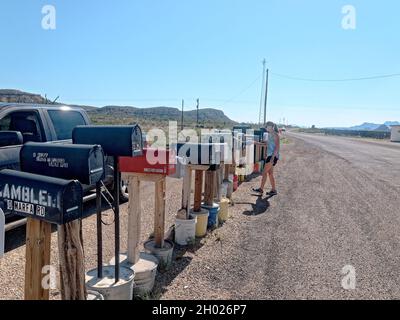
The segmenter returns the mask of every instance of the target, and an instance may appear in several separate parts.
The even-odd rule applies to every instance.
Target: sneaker
[[[256,188],[252,188],[252,191],[257,193],[261,193],[262,195],[263,191],[261,188],[254,189]]]
[[[274,196],[278,194],[276,190],[272,190],[268,192],[265,194],[269,196]]]

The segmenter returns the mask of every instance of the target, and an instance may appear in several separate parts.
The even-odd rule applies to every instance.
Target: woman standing
[[[263,142],[267,144],[267,157],[260,188],[256,189],[253,188],[253,191],[262,194],[266,183],[269,177],[272,188],[271,191],[267,192],[267,195],[272,196],[277,195],[276,183],[274,175],[274,168],[277,164],[280,156],[280,143],[279,130],[276,124],[272,122],[267,122],[266,127],[268,134],[268,138]]]

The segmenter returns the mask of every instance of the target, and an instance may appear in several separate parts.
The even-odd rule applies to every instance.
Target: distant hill
[[[390,131],[390,127],[396,125],[400,125],[400,122],[396,121],[386,121],[386,122],[382,124],[368,123],[366,122],[360,125],[356,126],[349,127],[345,127],[327,128],[328,129],[344,130],[363,131],[383,131],[387,132]]]
[[[107,106],[99,108],[90,106],[74,105],[76,107],[80,107],[86,110],[94,123],[126,124],[133,122],[142,122],[154,124],[160,122],[176,121],[181,122],[181,112],[178,108],[164,107],[140,108],[129,106]],[[211,108],[199,109],[199,123],[205,126],[212,126],[216,125],[225,126],[231,126],[237,123],[225,115],[223,111]],[[46,104],[46,99],[39,95],[16,90],[0,89],[0,102],[36,103],[41,104]],[[195,123],[197,118],[197,110],[184,111],[184,121],[186,125]]]
[[[39,95],[25,92],[17,90],[4,89],[0,89],[0,102],[6,102],[27,103],[35,103],[42,104],[46,103],[46,99]]]

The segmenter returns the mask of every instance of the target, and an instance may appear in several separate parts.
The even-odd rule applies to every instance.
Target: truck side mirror
[[[0,147],[12,146],[17,145],[22,145],[23,143],[23,137],[21,132],[17,131],[0,131]]]

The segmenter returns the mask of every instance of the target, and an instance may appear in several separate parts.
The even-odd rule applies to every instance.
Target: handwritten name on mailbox
[[[33,174],[6,169],[0,172],[0,199],[4,204],[6,210],[12,213],[26,217],[29,217],[60,225],[82,218],[82,201],[83,193],[81,184],[77,181],[71,180],[65,180]]]

